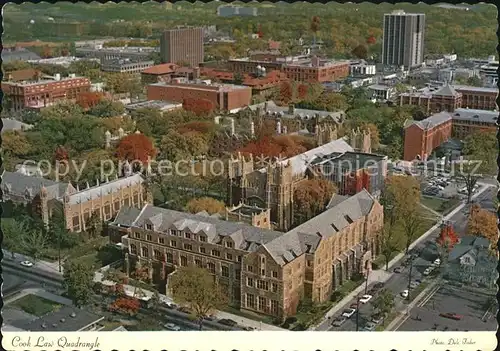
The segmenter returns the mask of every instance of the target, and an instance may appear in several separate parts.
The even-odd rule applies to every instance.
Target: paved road
[[[438,255],[434,242],[440,232],[437,228],[433,233],[428,236],[426,240],[415,247],[418,250],[422,250],[421,256],[415,259],[412,270],[412,280],[417,279],[423,280],[422,273],[432,262]],[[401,303],[401,299],[398,295],[404,290],[408,288],[409,280],[409,267],[405,267],[403,273],[395,274],[386,281],[385,287],[396,296],[396,310],[403,310],[407,307]],[[454,225],[458,235],[462,236],[466,234],[467,221],[468,211],[464,209],[458,212],[449,219]],[[354,316],[340,327],[332,327],[331,323],[335,317],[329,320],[325,320],[316,330],[332,330],[351,331],[356,330],[356,317]],[[488,208],[493,205],[492,200],[498,190],[494,187],[490,187],[485,190],[476,197],[475,201],[483,207]],[[360,307],[359,325],[361,326],[370,318],[373,310],[369,303]],[[340,310],[336,316],[340,315],[344,309],[357,301],[353,299]],[[401,261],[393,267],[396,267],[401,264]]]

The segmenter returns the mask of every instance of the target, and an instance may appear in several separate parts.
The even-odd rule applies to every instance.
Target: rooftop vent
[[[331,225],[333,229],[337,232],[339,232],[338,228],[332,223]]]
[[[60,321],[62,323],[66,322],[65,321],[65,318],[61,318]]]
[[[47,328],[47,325],[44,321],[41,326],[44,330],[45,329]]]
[[[57,323],[53,323],[52,326],[52,327],[56,328],[58,326]]]
[[[70,317],[75,318],[76,317],[76,313],[72,312],[70,315]]]
[[[352,225],[353,221],[350,217],[349,215],[346,215],[344,216],[346,220],[350,225],[351,223]]]
[[[479,115],[474,115],[473,118],[479,118]]]

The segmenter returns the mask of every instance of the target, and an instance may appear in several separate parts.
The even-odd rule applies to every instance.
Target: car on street
[[[401,273],[403,271],[403,267],[397,267],[394,269],[394,273]]]
[[[217,319],[215,315],[208,315],[203,318],[204,319],[209,321],[213,321]]]
[[[255,331],[256,329],[252,327],[247,326],[242,328],[244,331]]]
[[[401,292],[401,297],[406,298],[409,296],[409,290],[406,289]]]
[[[414,281],[419,284],[420,284],[423,282],[419,279],[415,279]]]
[[[34,264],[30,261],[26,261],[28,260],[20,262],[20,265],[26,267],[32,267]]]
[[[353,316],[356,312],[356,310],[352,308],[347,308],[349,309],[344,310],[342,314],[342,316],[345,316],[343,317],[349,318]]]
[[[233,320],[229,319],[222,319],[218,321],[219,324],[228,325],[226,326],[235,327],[237,324],[237,322]]]
[[[409,286],[411,288],[409,289],[414,289],[420,285],[420,284],[415,281],[412,281]]]
[[[434,266],[439,266],[441,264],[441,260],[438,258],[434,260],[433,263]]]
[[[367,331],[371,331],[375,330],[375,329],[377,325],[378,324],[376,324],[372,322],[368,322],[364,327],[363,330]]]
[[[348,319],[344,316],[341,316],[337,318],[332,322],[332,326],[337,327],[339,327],[343,325],[347,320]]]
[[[363,295],[359,300],[362,304],[365,304],[371,300],[373,296],[371,295],[365,294],[367,295]]]
[[[428,276],[433,270],[433,267],[428,267],[424,270],[423,274],[424,276]]]
[[[462,316],[455,313],[440,313],[440,316],[446,318],[450,319],[457,320],[457,321],[462,319],[463,318]]]
[[[377,290],[378,290],[384,287],[384,283],[380,282],[379,282],[375,284],[374,284],[373,288]]]
[[[164,328],[170,331],[180,331],[181,329],[181,328],[173,323],[168,323],[163,325]]]

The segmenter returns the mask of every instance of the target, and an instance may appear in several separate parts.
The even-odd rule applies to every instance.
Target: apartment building
[[[118,59],[147,60],[148,60],[153,53],[158,52],[158,48],[148,47],[104,47],[101,45],[95,45],[93,46],[77,47],[75,53],[77,57],[88,58],[94,58],[103,60]]]
[[[177,64],[182,63],[186,63],[193,67],[197,67],[200,63],[204,61],[204,48],[203,44],[204,32],[203,28],[199,27],[200,28],[178,28],[165,31],[160,38],[160,55],[162,63],[173,63]]]
[[[403,66],[407,68],[415,67],[421,65],[423,61],[424,51],[425,14],[420,14],[406,13],[401,10],[396,10],[389,14],[384,14],[383,29],[382,60],[383,65],[398,66]]]
[[[50,106],[58,102],[65,100],[75,100],[79,94],[90,91],[91,82],[88,78],[82,77],[77,77],[73,74],[68,77],[62,78],[57,73],[53,79],[46,79],[35,81],[5,82],[0,83],[4,94],[10,97],[11,101],[11,107],[14,111],[18,111],[29,108],[34,109],[38,109]]]
[[[460,108],[455,110],[452,115],[452,137],[463,140],[470,135],[477,132],[496,132],[498,127],[497,124],[499,113],[495,111],[480,110],[463,108]]]
[[[134,74],[136,73],[140,73],[148,68],[152,67],[154,65],[154,61],[150,60],[136,60],[128,58],[123,59],[119,59],[101,60],[101,71],[105,72],[126,73],[130,73]]]
[[[147,86],[147,100],[161,100],[165,101],[178,102],[182,103],[185,99],[208,100],[217,108],[224,111],[231,111],[249,105],[251,101],[252,91],[249,87],[237,85],[212,83],[211,81],[189,81],[183,82],[161,83],[152,84]]]
[[[498,108],[496,101],[499,92],[498,87],[490,88],[478,87],[459,85],[454,85],[455,90],[462,95],[461,103],[459,107],[472,109],[487,110],[497,110]]]
[[[371,260],[378,252],[378,234],[383,224],[383,208],[368,192],[363,191],[351,197],[337,196],[333,198],[325,212],[286,233],[259,228],[243,223],[229,222],[203,214],[188,214],[147,205],[141,209],[122,209],[113,223],[109,224],[110,236],[120,237],[127,246],[129,259],[142,267],[148,267],[150,276],[158,282],[164,282],[168,274],[175,271],[176,267],[195,266],[207,269],[207,273],[214,275],[218,283],[225,291],[233,306],[283,319],[296,313],[301,299],[311,299],[316,302],[328,301],[333,291],[337,289],[356,272],[364,273],[370,268]]]

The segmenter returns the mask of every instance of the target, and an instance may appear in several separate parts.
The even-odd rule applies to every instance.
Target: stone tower
[[[328,143],[332,141],[337,140],[338,136],[336,127],[329,124],[325,124],[327,125],[316,125],[315,130],[315,138],[318,146],[320,146]]]
[[[271,211],[271,220],[276,223],[278,229],[284,231],[288,231],[291,227],[293,223],[293,198],[294,180],[291,162],[289,160],[286,164],[275,162],[270,163],[267,168],[267,178],[266,187],[267,203],[268,207]]]
[[[226,175],[227,175],[228,196],[227,203],[232,206],[236,205],[243,201],[245,197],[245,190],[247,183],[247,178],[254,170],[253,156],[251,155],[247,158],[238,152],[237,155],[231,155],[227,163]]]
[[[367,129],[360,130],[359,126],[358,128],[351,131],[350,138],[350,144],[353,149],[358,152],[367,153],[371,153],[371,135],[369,130]]]

